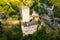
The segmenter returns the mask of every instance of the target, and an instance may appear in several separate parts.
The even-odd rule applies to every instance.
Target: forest
[[[0,21],[0,40],[60,40],[60,28],[59,27],[55,27],[50,25],[50,26],[48,22],[46,22],[46,25],[48,26],[48,28],[44,26],[42,26],[42,28],[33,33],[32,35],[30,34],[25,36],[23,36],[22,29],[21,29],[21,21],[20,20],[22,19],[21,16],[18,16],[19,13],[20,13],[20,8],[22,5],[25,5],[28,6],[30,8],[30,14],[32,14],[32,11],[33,9],[38,13],[39,13],[39,15],[48,14],[48,11],[47,10],[45,10],[45,8],[44,8],[44,4],[46,4],[47,5],[47,7],[51,7],[54,6],[54,8],[53,8],[54,17],[59,18],[59,21],[58,21],[60,23],[60,0],[0,0],[0,19],[2,19],[3,20],[3,22],[5,21],[5,23],[3,24],[3,23],[1,23],[1,21]],[[12,20],[19,20],[19,24],[13,25],[12,24],[10,26],[12,26],[12,28],[8,28],[9,25],[9,23],[6,21],[11,19],[9,19],[10,16],[12,18]],[[49,33],[47,31],[49,30],[50,31]],[[39,22],[38,23],[39,23]],[[19,24],[20,24],[20,25]]]

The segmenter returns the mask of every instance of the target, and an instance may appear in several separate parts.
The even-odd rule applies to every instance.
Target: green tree
[[[33,34],[33,40],[47,40],[47,38],[46,29],[43,25],[42,28],[37,31]]]
[[[14,20],[18,20],[18,16],[17,15],[13,15],[12,18]]]
[[[56,35],[56,33],[54,31],[50,33],[47,35],[47,40],[57,40]]]
[[[37,40],[47,40],[46,31],[46,29],[43,25],[41,29],[41,30],[37,32]]]
[[[50,4],[51,3],[53,5],[58,6],[56,7],[60,7],[59,4],[60,6],[60,0],[48,0]]]

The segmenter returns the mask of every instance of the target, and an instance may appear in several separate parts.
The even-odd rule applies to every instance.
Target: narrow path
[[[52,23],[51,21],[53,20],[53,23],[55,25],[55,19],[53,11],[54,7],[54,4],[51,8],[49,7],[45,4],[44,5],[44,9],[48,11],[48,15],[50,18],[50,23]]]

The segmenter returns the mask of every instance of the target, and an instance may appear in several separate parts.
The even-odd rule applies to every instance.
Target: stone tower
[[[29,22],[30,18],[29,9],[30,8],[25,5],[24,4],[21,8],[21,10],[22,22]]]

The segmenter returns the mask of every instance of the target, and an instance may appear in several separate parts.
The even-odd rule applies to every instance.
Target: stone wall
[[[33,26],[26,27],[22,26],[23,36],[25,33],[25,35],[29,34],[33,34],[37,29],[37,25],[31,25]]]

